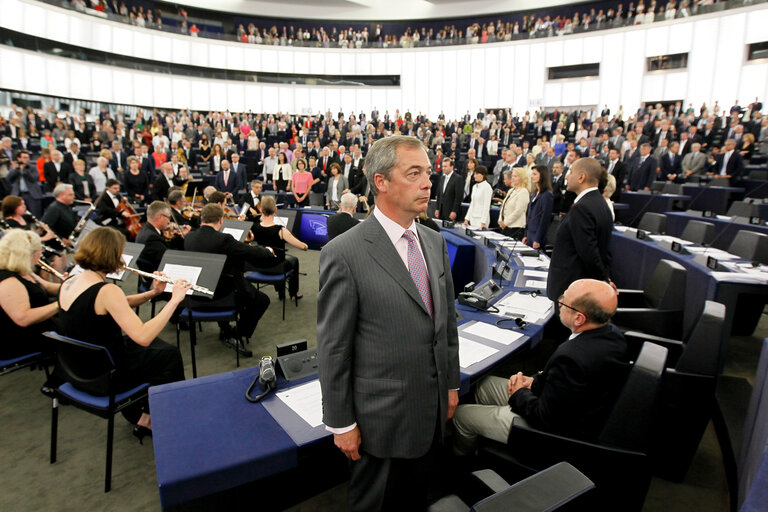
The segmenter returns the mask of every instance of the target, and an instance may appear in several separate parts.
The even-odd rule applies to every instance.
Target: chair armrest
[[[681,337],[683,328],[683,310],[662,310],[644,307],[631,308],[625,307],[619,307],[613,317],[612,322],[616,325],[627,330],[633,330],[646,332],[652,335],[668,337]]]
[[[618,302],[618,307],[622,308],[639,307],[648,307],[648,305],[645,301],[645,298],[643,290],[626,289],[619,289]]]
[[[647,341],[663,346],[668,350],[666,367],[673,368],[676,364],[686,345],[682,341],[654,335],[638,331],[627,331],[623,333],[629,347],[628,352],[632,360],[635,359],[643,343]]]
[[[483,470],[479,470],[472,473],[476,480],[481,483],[494,493],[500,492],[510,487],[510,484],[499,475],[493,469],[485,469]]]

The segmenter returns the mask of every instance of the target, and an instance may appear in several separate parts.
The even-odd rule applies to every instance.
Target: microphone
[[[245,396],[248,401],[254,403],[261,401],[271,391],[277,387],[277,378],[273,360],[271,356],[263,356],[259,363],[259,375],[251,384],[246,392]],[[252,398],[251,393],[257,382],[258,382],[263,391],[260,395]]]

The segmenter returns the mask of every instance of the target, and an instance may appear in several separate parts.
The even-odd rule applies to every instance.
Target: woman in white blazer
[[[487,173],[487,169],[483,166],[479,166],[474,169],[474,176],[475,184],[472,188],[470,205],[464,221],[464,225],[479,226],[483,228],[488,228],[490,221],[490,206],[493,193],[491,185],[486,181]]]
[[[273,181],[278,191],[285,192],[286,190],[290,191],[290,185],[293,172],[291,164],[287,162],[287,158],[284,152],[278,152],[278,160],[273,169]]]

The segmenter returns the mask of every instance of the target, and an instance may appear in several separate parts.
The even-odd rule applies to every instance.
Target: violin
[[[185,236],[182,227],[178,224],[174,222],[170,222],[163,232],[163,235],[166,241],[171,241],[174,237],[179,236],[183,238]]]

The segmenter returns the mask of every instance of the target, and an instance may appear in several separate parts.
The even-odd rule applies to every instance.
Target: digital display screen
[[[300,218],[299,239],[311,246],[320,246],[328,243],[327,215],[302,212]]]

